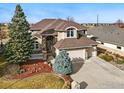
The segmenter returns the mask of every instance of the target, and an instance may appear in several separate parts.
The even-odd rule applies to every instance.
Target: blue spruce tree
[[[72,64],[70,59],[68,55],[65,50],[61,50],[63,51],[60,51],[59,55],[55,58],[55,63],[53,65],[53,69],[56,73],[63,74],[68,74],[72,73]]]
[[[10,23],[8,29],[9,27],[9,40],[5,46],[5,49],[4,54],[6,58],[7,62],[12,63],[17,63],[26,62],[26,60],[28,60],[31,56],[33,49],[33,41],[30,31],[29,33],[30,26],[26,19],[26,17],[23,11],[23,10],[19,4],[16,7],[14,15]]]

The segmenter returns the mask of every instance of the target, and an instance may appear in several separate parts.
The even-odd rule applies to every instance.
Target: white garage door
[[[71,59],[76,58],[83,58],[85,61],[85,49],[77,49],[79,50],[75,49],[77,50],[66,50],[68,54],[69,52],[69,56]]]

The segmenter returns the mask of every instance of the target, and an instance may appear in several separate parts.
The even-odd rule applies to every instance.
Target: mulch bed
[[[66,80],[64,81],[68,81],[72,82],[74,80],[69,76],[71,75],[63,75],[65,76],[61,76]]]
[[[52,67],[47,64],[45,64],[43,60],[29,60],[28,62],[21,64],[20,68],[24,70],[25,70],[25,72],[20,74],[16,74],[16,75],[11,77],[11,79],[21,79],[35,75],[41,73],[51,73],[52,71]]]

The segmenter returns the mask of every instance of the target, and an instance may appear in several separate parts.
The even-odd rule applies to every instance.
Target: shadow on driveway
[[[74,74],[78,72],[80,70],[84,63],[85,62],[82,61],[78,62],[73,62],[72,65],[73,73],[71,74]]]

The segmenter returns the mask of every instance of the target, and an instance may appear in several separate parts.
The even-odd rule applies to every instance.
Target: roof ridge
[[[41,31],[51,28],[61,30],[65,30],[66,28],[67,27],[72,25],[73,26],[74,26],[79,29],[86,29],[86,27],[81,26],[79,23],[71,21],[69,23],[67,20],[63,19],[43,19],[39,22],[38,22],[31,27],[32,30],[39,30],[39,35]],[[69,24],[69,25],[68,26],[68,24]]]
[[[36,33],[40,33],[39,34],[41,33],[51,26],[52,25],[58,20],[56,19],[53,21],[43,29],[40,31]]]
[[[64,21],[60,23],[55,29],[55,30],[59,28],[59,27],[65,23]]]
[[[56,18],[55,20],[48,25],[43,29],[42,30],[42,31],[45,30],[55,23],[57,20]]]

